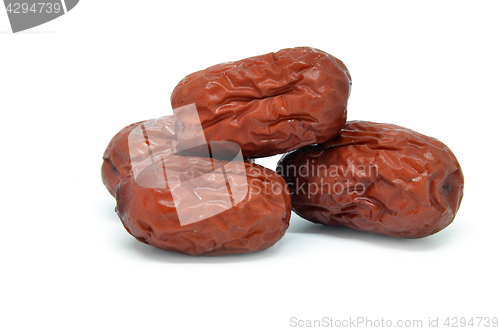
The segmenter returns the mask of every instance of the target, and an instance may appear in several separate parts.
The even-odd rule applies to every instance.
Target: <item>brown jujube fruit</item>
[[[411,238],[422,238],[433,234],[447,227],[453,220],[459,208],[463,195],[464,177],[457,159],[447,146],[435,139],[405,128],[390,124],[383,124],[360,121],[350,121],[336,138],[316,146],[309,146],[287,154],[280,160],[277,170],[286,180],[291,192],[293,209],[297,214],[310,221],[327,225],[336,225],[341,224],[359,231],[384,234],[392,237]]]
[[[117,188],[117,213],[128,232],[138,240],[164,250],[177,252],[190,255],[222,255],[253,252],[269,248],[282,238],[288,226],[291,213],[291,201],[284,180],[273,171],[255,164],[245,163],[245,169],[248,182],[248,193],[241,202],[219,214],[191,224],[181,226],[169,185],[164,188],[150,188],[139,186],[132,173],[125,177]],[[177,160],[172,166],[188,177],[192,176],[193,168],[202,168],[219,161],[204,158],[175,156]],[[155,165],[144,170],[139,176],[148,176],[155,171],[150,171]],[[210,207],[206,202],[200,201],[205,206]],[[217,201],[215,194],[211,202]],[[145,183],[144,177],[139,180]]]
[[[207,141],[232,141],[239,145],[245,158],[263,157],[287,152],[303,146],[320,143],[332,138],[339,133],[346,121],[347,105],[351,83],[351,77],[346,67],[340,60],[325,52],[310,47],[298,47],[236,61],[219,64],[194,73],[181,80],[170,97],[173,109],[195,103]]]

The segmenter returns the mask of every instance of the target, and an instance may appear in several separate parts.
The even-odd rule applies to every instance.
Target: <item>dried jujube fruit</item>
[[[291,213],[291,202],[284,179],[273,171],[256,164],[244,163],[243,173],[232,172],[230,164],[221,177],[221,161],[207,158],[174,155],[169,157],[169,176],[164,188],[150,188],[158,185],[158,175],[162,173],[165,164],[161,162],[152,164],[141,172],[136,179],[132,172],[123,179],[117,189],[117,212],[124,226],[130,234],[140,241],[165,250],[191,255],[223,255],[239,253],[248,253],[269,248],[282,238],[288,226]],[[234,206],[213,216],[183,226],[178,216],[179,212],[191,213],[190,208],[205,210],[212,208],[219,208],[225,193],[215,188],[220,187],[220,180],[240,183],[236,186],[231,186],[231,196],[236,197],[236,191],[246,189],[242,184],[247,185],[247,193],[237,200]],[[172,189],[171,176],[181,180],[194,179],[199,187],[193,190]],[[211,168],[216,169],[206,175],[203,181],[196,181],[197,176]],[[187,202],[186,207],[175,206],[173,194],[182,202]],[[193,211],[192,215],[195,219],[199,214]],[[157,155],[155,159],[162,159],[161,155]]]
[[[171,95],[171,102],[173,109],[195,103],[207,141],[232,141],[239,145],[245,158],[263,157],[287,152],[303,146],[324,142],[338,134],[346,121],[347,105],[351,83],[351,77],[346,67],[340,60],[325,52],[310,47],[298,47],[236,61],[219,64],[194,73],[181,80]]]
[[[317,146],[309,146],[289,153],[280,160],[277,171],[284,177],[290,189],[294,211],[304,218],[313,222],[328,225],[336,225],[341,224],[359,231],[384,234],[392,237],[411,238],[422,238],[433,234],[447,227],[453,220],[459,208],[463,196],[464,178],[459,163],[450,149],[438,140],[399,126],[361,121],[352,121],[347,123],[339,135],[335,138]]]

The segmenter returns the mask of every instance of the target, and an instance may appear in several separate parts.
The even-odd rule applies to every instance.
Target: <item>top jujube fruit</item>
[[[171,96],[171,104],[174,109],[195,102],[204,132],[207,141],[232,141],[239,145],[245,158],[255,158],[284,153],[307,145],[320,143],[332,138],[338,134],[345,123],[347,111],[347,101],[350,93],[351,79],[348,70],[340,60],[325,52],[310,47],[298,47],[227,63],[218,64],[185,77],[175,88]]]

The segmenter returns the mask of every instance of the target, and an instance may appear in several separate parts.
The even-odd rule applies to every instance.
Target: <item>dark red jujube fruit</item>
[[[284,153],[303,146],[323,142],[337,135],[345,123],[347,112],[347,103],[350,92],[351,78],[347,69],[341,61],[328,53],[310,47],[296,47],[232,62],[222,63],[194,73],[181,80],[172,93],[171,102],[173,109],[195,103],[207,141],[232,141],[240,146],[244,157],[248,159],[269,156]]]
[[[350,121],[337,137],[322,144],[306,147],[287,154],[279,162],[277,172],[283,176],[289,186],[292,199],[293,210],[304,218],[314,222],[329,225],[341,224],[359,231],[384,234],[392,237],[411,238],[422,238],[433,234],[447,227],[453,220],[459,208],[463,196],[464,178],[459,163],[450,149],[441,142],[435,139],[396,125],[374,123],[362,121]]]

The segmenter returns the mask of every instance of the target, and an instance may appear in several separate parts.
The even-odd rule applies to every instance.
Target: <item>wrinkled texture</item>
[[[241,202],[219,214],[191,224],[181,226],[176,211],[170,188],[155,189],[139,186],[131,173],[125,177],[117,188],[117,212],[125,228],[138,240],[161,249],[192,255],[222,255],[240,253],[248,253],[269,248],[282,238],[288,226],[291,213],[291,201],[286,189],[286,185],[283,179],[273,171],[255,164],[245,163],[246,174],[248,181],[248,193]],[[177,161],[171,166],[179,172],[179,178],[189,179],[198,176],[213,165],[217,172],[221,162],[206,158],[175,156]],[[204,208],[208,208],[219,203],[220,194],[214,191],[212,196],[206,197],[202,203]],[[155,173],[157,165],[153,164],[142,172],[140,176],[149,176]],[[242,175],[228,171],[227,177]]]
[[[438,140],[395,125],[356,121],[348,122],[340,134],[334,139],[319,145],[306,147],[283,156],[278,165],[277,171],[283,176],[289,186],[292,197],[293,210],[301,216],[313,222],[328,225],[336,225],[341,224],[359,231],[384,234],[389,236],[405,238],[419,238],[431,235],[443,229],[452,222],[458,210],[463,195],[464,179],[459,163],[449,148]]]
[[[230,208],[244,199],[248,192],[245,163],[242,158],[232,158],[226,161],[211,159],[211,162],[205,162],[206,158],[190,157],[167,153],[155,154],[156,160],[145,167],[136,176],[134,171],[135,182],[140,186],[150,188],[165,188],[168,182],[169,190],[173,198],[180,224],[184,225],[196,222],[218,214]]]
[[[118,132],[110,141],[103,155],[103,163],[101,169],[101,177],[104,184],[112,196],[116,196],[116,188],[119,183],[132,169],[130,154],[129,137],[130,133],[134,131],[139,126],[149,125],[149,134],[150,136],[146,147],[146,141],[136,141],[135,146],[137,150],[139,145],[144,145],[144,149],[149,150],[153,153],[164,152],[169,150],[174,151],[176,142],[176,126],[173,116],[167,116],[157,119],[143,121],[129,125]],[[156,122],[160,122],[163,130],[158,130],[158,124],[155,128],[150,126]],[[152,133],[156,133],[156,137],[152,137]]]
[[[194,73],[184,78],[176,87],[171,96],[172,107],[176,108],[195,103],[207,141],[232,141],[239,145],[245,158],[263,157],[287,152],[303,146],[323,142],[337,135],[345,123],[347,112],[347,102],[350,92],[351,80],[349,72],[343,63],[328,53],[313,48],[299,47],[249,58],[234,62],[222,63]]]

